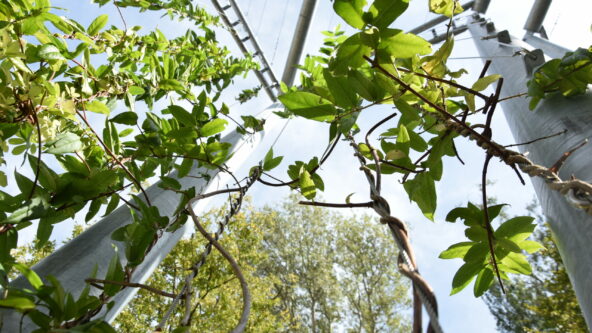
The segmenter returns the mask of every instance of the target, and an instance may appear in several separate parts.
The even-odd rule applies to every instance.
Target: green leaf
[[[488,86],[501,78],[501,75],[497,74],[493,74],[479,79],[473,84],[472,89],[477,91],[481,91],[485,90]]]
[[[484,266],[484,264],[480,262],[467,262],[459,268],[453,279],[452,284],[452,290],[450,295],[454,295],[464,289],[475,277]]]
[[[208,137],[219,133],[223,131],[228,123],[225,119],[217,118],[210,121],[204,125],[200,128],[200,132],[201,136],[206,137]]]
[[[483,262],[489,253],[489,247],[487,241],[488,240],[483,240],[483,242],[475,243],[474,244],[467,252],[463,258],[464,262]]]
[[[439,256],[440,259],[444,259],[463,258],[469,249],[474,245],[475,245],[475,242],[461,242],[450,246],[447,250],[443,251]]]
[[[311,177],[310,173],[303,167],[301,168],[299,184],[302,195],[306,197],[308,199],[313,199],[316,195],[316,187],[314,182]]]
[[[173,79],[162,79],[159,83],[159,87],[164,90],[184,91],[185,87],[177,80]]]
[[[375,0],[369,9],[369,13],[371,14],[372,18],[370,23],[382,30],[382,29],[386,28],[398,18],[407,8],[409,4],[409,0]]]
[[[65,59],[57,47],[52,44],[44,44],[39,48],[37,52],[37,56],[45,60],[65,60]]]
[[[527,275],[533,273],[530,265],[523,254],[511,252],[500,261],[503,265],[503,270],[510,273],[515,273]]]
[[[97,100],[85,104],[85,106],[86,110],[97,113],[108,115],[110,114],[110,110],[108,106],[101,102]]]
[[[323,69],[323,76],[332,95],[337,105],[347,109],[358,106],[358,98],[356,94],[352,93],[354,89],[346,76],[335,76],[327,69]]]
[[[117,208],[120,200],[120,198],[118,194],[112,194],[111,197],[106,209],[105,214],[102,216],[106,216],[109,214],[115,209]]]
[[[92,36],[96,35],[107,23],[108,21],[108,15],[104,14],[99,16],[91,23],[87,29],[87,33]]]
[[[434,213],[436,209],[437,201],[436,191],[434,181],[430,175],[426,173],[419,173],[415,178],[404,183],[404,187],[410,199],[417,203],[423,214],[432,221],[434,220]]]
[[[170,105],[167,109],[179,122],[181,124],[188,127],[192,126],[196,126],[197,124],[195,117],[190,113],[183,108],[179,106],[175,105]]]
[[[429,8],[431,12],[444,15],[448,17],[462,13],[464,10],[458,0],[429,0]]]
[[[418,55],[425,55],[432,52],[431,45],[428,41],[420,37],[410,33],[404,33],[400,30],[394,29],[387,29],[381,33],[381,40],[378,48],[384,50],[392,57],[399,58],[409,58]]]
[[[106,272],[105,280],[115,281],[120,282],[124,280],[125,274],[120,261],[119,257],[117,253],[115,253],[110,262],[107,273]],[[122,287],[118,285],[110,284],[106,283],[104,286],[104,291],[106,295],[111,296],[115,295]]]
[[[535,227],[534,218],[530,216],[520,216],[511,219],[505,222],[496,230],[494,234],[497,239],[506,238],[515,242],[519,242],[524,240],[531,235]]]
[[[88,211],[85,217],[85,222],[87,222],[91,220],[98,212],[100,208],[102,205],[102,203],[100,199],[94,199],[96,200],[92,200]]]
[[[370,56],[372,51],[372,47],[364,43],[364,39],[362,37],[362,31],[351,36],[342,43],[338,48],[336,56],[332,65],[334,69],[340,72],[344,72],[347,71],[348,67],[354,68],[358,68],[367,62],[366,61],[363,56]]]
[[[514,242],[508,239],[504,238],[499,238],[501,239],[497,239],[497,244],[502,248],[511,252],[521,253],[522,250],[520,246]]]
[[[546,248],[541,244],[535,241],[527,240],[526,240],[519,243],[518,244],[520,248],[530,254],[536,252],[541,249],[542,249]]]
[[[82,143],[79,136],[73,133],[69,132],[65,132],[57,135],[55,139],[50,141],[45,144],[48,149],[44,152],[52,154],[61,154],[72,153],[82,149]]]
[[[25,297],[14,297],[8,296],[8,298],[4,299],[0,299],[0,307],[12,308],[23,311],[28,310],[34,309],[36,306],[34,302],[30,299]]]
[[[12,266],[14,267],[24,276],[25,276],[31,285],[31,286],[37,290],[43,286],[43,283],[40,277],[32,270],[28,267],[20,263],[16,263]]]
[[[273,169],[279,165],[283,159],[283,156],[275,157],[274,159],[273,154],[273,148],[270,148],[264,159],[263,168],[265,171],[269,171]]]
[[[487,291],[489,288],[493,283],[494,279],[494,275],[492,270],[488,268],[484,268],[486,269],[481,270],[477,276],[474,287],[474,295],[475,297],[479,297],[483,295],[485,291]]]
[[[299,91],[295,91],[279,96],[280,101],[285,105],[288,110],[299,116],[309,119],[319,121],[332,121],[335,117],[336,112],[331,102],[319,96],[312,93]]]
[[[145,93],[145,89],[141,88],[143,87],[135,86],[131,86],[128,88],[128,92],[132,95],[141,95]]]
[[[20,208],[14,211],[10,216],[5,219],[2,223],[10,223],[14,224],[26,221],[34,220],[45,216],[51,212],[49,205],[45,199],[40,197],[35,197],[27,202]]]
[[[362,29],[365,25],[364,21],[362,17],[363,9],[366,4],[366,0],[335,0],[333,7],[334,11],[346,22],[351,26],[357,29]]]
[[[111,119],[110,120],[111,122],[128,125],[136,125],[138,120],[138,116],[135,112],[127,111],[129,112],[124,112],[117,115]]]

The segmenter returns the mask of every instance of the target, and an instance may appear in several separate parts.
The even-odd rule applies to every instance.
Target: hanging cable
[[[275,41],[275,45],[271,61],[272,66],[274,64],[274,60],[276,55],[279,43],[280,38],[285,24],[285,18],[287,11],[289,1],[284,1],[284,7],[282,16],[281,21],[281,25],[279,30],[278,35]]]

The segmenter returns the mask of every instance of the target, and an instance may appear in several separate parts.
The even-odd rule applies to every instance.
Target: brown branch
[[[404,170],[408,172],[415,173],[421,173],[425,171],[425,169],[417,170],[408,168],[391,162],[383,159],[381,159],[380,162],[386,164],[390,166]]]
[[[314,206],[322,207],[339,208],[372,208],[374,203],[375,202],[355,203],[347,203],[343,204],[339,203],[327,203],[308,201],[299,201],[299,204],[303,205]]]
[[[35,111],[36,110],[32,110],[32,114],[31,115],[33,118],[35,122],[37,131],[38,139],[38,145],[37,149],[38,151],[37,162],[34,181],[30,193],[27,200],[31,200],[34,194],[39,178],[41,163],[42,144],[41,131],[40,127],[39,120]],[[43,103],[43,99],[42,97],[41,103]],[[43,98],[45,96],[45,92],[44,94]]]
[[[243,297],[243,308],[239,322],[235,328],[230,333],[237,333],[242,332],[245,330],[248,320],[250,309],[251,297],[247,282],[243,275],[239,266],[233,257],[220,245],[218,241],[211,236],[203,227],[200,223],[198,218],[192,208],[188,204],[187,208],[193,220],[196,227],[199,231],[222,255],[228,261],[232,268],[234,273],[240,281]]]
[[[488,239],[488,244],[491,258],[494,269],[502,291],[505,294],[504,286],[500,275],[495,256],[495,251],[493,246],[494,238],[493,230],[490,219],[488,211],[487,200],[487,190],[486,192],[487,184],[487,171],[489,163],[493,155],[487,154],[486,156],[482,173],[482,200],[484,215],[485,228],[487,233]]]
[[[562,155],[559,159],[549,170],[550,171],[557,174],[567,159],[576,151],[581,148],[588,143],[588,139],[585,139],[583,142],[566,152]]]
[[[375,162],[376,168],[376,175],[375,179],[376,183],[375,185],[377,193],[380,193],[381,189],[381,174],[380,159],[377,152],[375,148],[370,144],[369,137],[377,128],[397,115],[397,113],[393,113],[393,114],[381,120],[374,125],[367,133],[365,137],[365,141],[370,151]]]
[[[557,136],[567,133],[567,131],[569,130],[565,129],[562,131],[557,133],[542,137],[529,141],[522,143],[512,144],[503,146],[506,148],[517,146],[532,144],[533,143],[547,139]]]

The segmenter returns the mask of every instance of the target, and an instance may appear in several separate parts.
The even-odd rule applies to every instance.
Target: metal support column
[[[91,277],[93,270],[97,267],[97,278],[103,278],[107,271],[109,263],[117,248],[122,265],[126,265],[124,244],[111,239],[111,234],[119,228],[132,222],[128,206],[121,206],[65,245],[31,268],[42,277],[52,275],[60,281],[66,292],[72,293],[76,299],[86,286],[85,279]],[[137,267],[133,274],[131,282],[142,283],[146,281],[164,258],[179,241],[191,224],[187,223],[184,227],[173,233],[165,232],[152,249],[142,264]],[[195,187],[198,193],[206,193],[224,185],[229,177],[220,174],[215,170],[194,166],[189,175],[179,179],[174,171],[169,176],[178,180],[184,189]],[[246,139],[234,130],[221,140],[232,144],[233,157],[227,164],[230,170],[237,170],[256,147],[261,138],[261,133]],[[175,192],[163,189],[154,184],[146,190],[151,202],[158,208],[161,215],[171,217],[182,196]],[[125,288],[114,297],[115,305],[107,311],[105,307],[97,317],[104,317],[108,321],[112,321],[134,296],[137,288]],[[0,320],[4,320],[1,331],[6,333],[19,332],[19,324],[22,315],[15,311],[0,311]],[[10,284],[21,288],[29,287],[27,279],[21,276]],[[31,332],[38,327],[29,320],[23,322],[23,332]],[[263,117],[267,117],[274,111],[282,111],[275,104],[264,112]],[[210,181],[204,180],[203,173],[212,176]],[[98,294],[100,290],[92,288],[94,294]]]
[[[297,69],[296,67],[299,62],[302,55],[304,46],[316,5],[317,0],[304,0],[301,8],[299,17],[292,41],[289,54],[288,55],[282,78],[282,82],[289,86],[293,85]]]
[[[592,93],[581,96],[566,98],[560,95],[555,95],[543,100],[533,112],[528,109],[528,97],[513,98],[501,103],[504,113],[516,142],[525,142],[567,129],[567,134],[524,146],[518,147],[522,153],[529,152],[529,158],[538,164],[550,167],[560,158],[562,154],[592,136]],[[589,328],[592,323],[592,249],[592,218],[583,211],[570,205],[564,196],[548,188],[544,181],[539,178],[532,178],[533,185],[549,223]],[[527,91],[526,85],[534,67],[544,63],[542,52],[538,50],[522,55],[515,55],[516,52],[529,47],[519,40],[512,39],[510,43],[501,43],[494,39],[485,40],[481,38],[496,33],[491,23],[487,27],[485,21],[473,23],[468,22],[470,31],[481,57],[493,60],[488,72],[500,74],[505,78],[501,96],[512,96]],[[561,169],[559,175],[563,179],[568,179],[572,175],[585,181],[592,181],[591,159],[592,155],[592,145],[588,144],[572,155]]]

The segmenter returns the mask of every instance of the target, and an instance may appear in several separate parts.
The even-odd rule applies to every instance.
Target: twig
[[[38,151],[37,162],[34,181],[30,192],[27,200],[31,200],[34,194],[39,178],[41,163],[42,144],[41,131],[38,117],[37,116],[35,110],[32,110],[32,116],[35,122],[37,130],[38,140],[38,145],[37,149]],[[43,103],[43,99],[42,97],[41,103]]]
[[[235,260],[203,227],[199,222],[199,220],[192,208],[188,205],[187,209],[189,212],[193,220],[196,227],[203,236],[222,254],[232,267],[234,273],[240,281],[243,297],[243,308],[238,325],[230,333],[239,333],[245,330],[248,320],[250,309],[251,297],[247,282],[242,273],[240,268]]]
[[[487,154],[486,156],[482,173],[482,200],[484,215],[485,228],[487,233],[488,239],[488,244],[492,263],[498,280],[502,291],[505,294],[504,286],[500,275],[495,256],[495,253],[493,245],[494,239],[493,229],[491,223],[488,211],[487,200],[487,193],[486,189],[487,183],[487,171],[489,163],[493,155]]]
[[[338,142],[342,134],[338,134],[333,143],[330,144],[326,149],[317,166],[312,169],[312,170],[308,172],[312,175],[319,169],[332,153]],[[275,187],[290,186],[299,182],[300,178],[299,177],[293,180],[288,182],[284,182],[274,177],[267,173],[263,172],[260,174],[262,175],[264,174],[274,179],[280,183],[272,183],[264,180],[259,177],[258,181],[263,184],[269,186]]]
[[[93,278],[86,278],[85,282],[93,284],[99,283],[104,285],[105,284],[117,285],[126,287],[139,288],[143,289],[162,296],[171,298],[175,298],[176,294],[169,293],[150,286],[138,283],[127,282],[123,281],[119,281],[105,280]]]
[[[383,159],[381,159],[380,162],[386,164],[390,166],[404,170],[411,173],[421,173],[425,171],[425,169],[417,170],[408,168],[391,162]]]
[[[479,79],[483,78],[486,74],[486,73],[492,62],[489,58],[488,60],[486,60],[483,68],[479,76]]]
[[[576,151],[581,148],[588,143],[588,139],[585,139],[584,141],[568,151],[563,154],[559,159],[549,170],[552,172],[557,174],[567,159],[568,158]]]
[[[325,203],[321,202],[305,201],[299,201],[299,204],[303,205],[314,206],[324,207],[337,208],[372,208],[373,206],[373,202],[357,203],[347,203],[343,204],[339,203]]]
[[[557,133],[542,137],[529,141],[522,143],[512,144],[503,146],[506,148],[517,146],[527,145],[530,144],[547,139],[557,136],[567,133],[567,131],[569,130],[565,129],[562,131]]]
[[[366,134],[365,139],[366,144],[370,150],[376,165],[376,178],[375,176],[376,185],[375,183],[377,193],[380,193],[381,189],[381,174],[380,159],[375,148],[370,144],[369,137],[377,128],[397,115],[397,113],[394,113],[383,119],[374,125]]]

